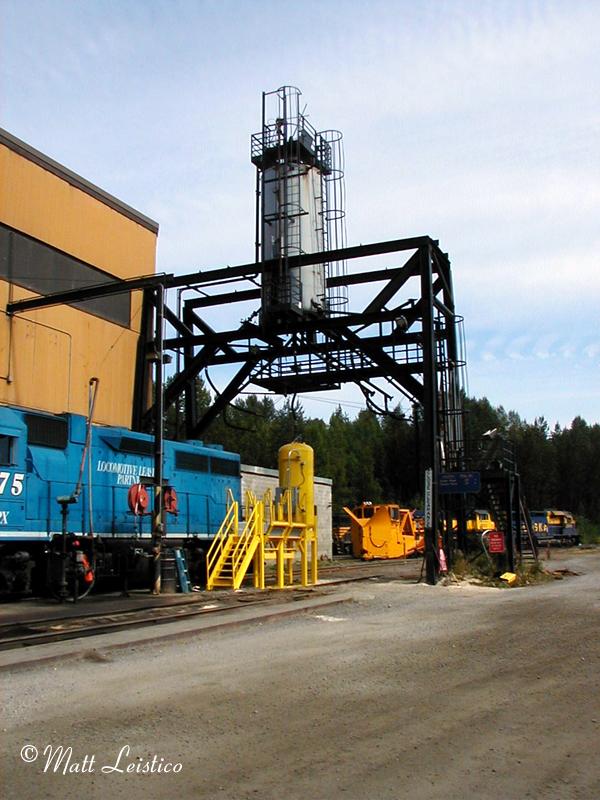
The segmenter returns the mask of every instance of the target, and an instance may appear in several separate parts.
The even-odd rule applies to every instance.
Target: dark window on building
[[[239,461],[216,457],[211,457],[210,461],[211,467],[211,472],[214,474],[218,474],[230,476],[240,476],[240,465]]]
[[[28,444],[33,445],[37,445],[60,449],[66,448],[68,440],[68,423],[65,418],[57,417],[52,417],[34,414],[25,414],[24,418],[28,431]]]
[[[154,452],[154,442],[151,440],[144,440],[133,437],[123,436],[120,442],[119,449],[125,451],[136,454],[145,455],[152,455]]]
[[[0,225],[0,277],[18,285],[43,295],[51,293],[84,288],[113,281],[113,277],[102,271],[34,239]],[[124,293],[72,304],[78,308],[123,326],[130,327],[130,293]]]
[[[175,451],[175,465],[176,469],[180,469],[201,472],[208,472],[208,456],[201,454],[186,452],[188,451]]]
[[[14,453],[15,437],[3,434],[0,434],[0,466],[9,466],[14,464]]]

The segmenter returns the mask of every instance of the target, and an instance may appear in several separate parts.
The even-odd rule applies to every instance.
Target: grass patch
[[[500,570],[495,560],[487,557],[485,553],[479,553],[475,555],[466,556],[458,550],[455,555],[450,577],[458,581],[466,581],[472,584],[500,588],[509,588],[507,582],[499,579],[504,570]],[[518,567],[516,571],[517,578],[510,588],[548,582],[554,579],[545,569],[540,561],[531,563],[526,563]]]
[[[522,586],[548,582],[554,580],[553,576],[545,569],[541,561],[527,563],[518,567],[516,572],[517,576],[517,580],[513,586]]]
[[[600,524],[592,522],[592,521],[584,517],[579,517],[577,520],[577,528],[582,544],[589,545],[600,544]]]

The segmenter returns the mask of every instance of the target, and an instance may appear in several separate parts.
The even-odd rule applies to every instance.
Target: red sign
[[[505,545],[504,532],[492,531],[488,535],[488,549],[490,553],[505,553]]]

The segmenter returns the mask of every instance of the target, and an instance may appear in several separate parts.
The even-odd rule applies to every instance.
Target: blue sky
[[[538,415],[567,426],[576,415],[600,423],[600,47],[600,1],[432,2],[325,0],[289,4],[267,0],[79,0],[0,0],[0,125],[159,222],[158,270],[179,272],[252,260],[254,236],[254,170],[249,160],[249,136],[260,127],[260,94],[289,83],[301,89],[316,129],[336,128],[344,132],[349,245],[428,233],[452,259],[457,308],[465,318],[470,393],[517,411],[530,422]],[[306,401],[307,412],[329,416],[331,405]],[[360,400],[349,388],[340,398],[349,403]]]

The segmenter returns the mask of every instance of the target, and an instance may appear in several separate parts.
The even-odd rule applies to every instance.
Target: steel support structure
[[[428,583],[435,583],[438,575],[438,538],[442,532],[438,493],[438,472],[464,469],[460,385],[459,377],[461,365],[450,263],[434,239],[425,236],[289,257],[290,268],[386,255],[403,264],[383,269],[367,269],[328,278],[327,292],[344,287],[367,297],[359,311],[333,315],[326,313],[310,316],[286,315],[265,317],[260,311],[260,277],[276,266],[275,261],[204,270],[180,276],[164,275],[119,282],[10,303],[7,308],[9,314],[134,290],[144,290],[144,309],[132,421],[135,429],[153,431],[157,437],[157,454],[162,447],[162,420],[169,407],[184,398],[186,437],[198,438],[241,392],[255,387],[282,395],[336,389],[346,382],[357,383],[364,395],[368,409],[391,414],[402,399],[408,400],[423,418],[419,468],[431,477],[431,523],[426,530],[426,574]],[[159,358],[162,365],[162,350],[171,350],[183,354],[183,368],[177,371],[164,389],[156,369],[154,400],[148,405],[147,362]],[[195,397],[196,379],[214,368],[223,370],[226,376],[210,408],[199,413]],[[181,315],[169,309],[163,299],[164,290],[175,289],[188,292]],[[226,324],[236,317],[232,309],[257,301],[257,308],[237,325]],[[216,317],[226,322],[217,329],[207,321]],[[162,339],[163,317],[170,334]],[[217,312],[227,305],[227,314]]]
[[[163,442],[164,426],[164,397],[163,380],[165,293],[164,285],[159,284],[154,291],[155,319],[152,360],[155,366],[154,373],[154,418],[152,427],[154,435],[154,498],[152,524],[154,567],[154,575],[153,594],[160,594],[161,588],[161,565],[163,538],[165,533],[164,520],[163,466],[164,462],[164,446]]]

